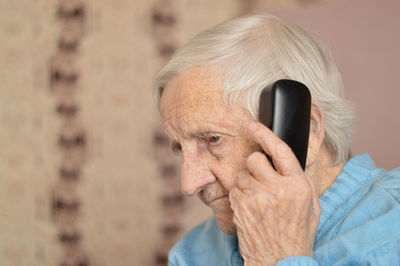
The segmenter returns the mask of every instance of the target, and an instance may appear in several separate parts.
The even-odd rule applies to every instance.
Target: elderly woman
[[[188,233],[170,252],[169,265],[357,265],[400,265],[400,169],[389,172],[376,168],[367,153],[350,159],[350,146],[353,118],[352,106],[343,97],[343,87],[340,75],[328,51],[304,30],[270,15],[256,15],[230,20],[198,34],[177,52],[156,78],[155,89],[166,132],[171,142],[173,150],[182,156],[181,189],[187,195],[196,195],[213,210],[215,215]],[[310,90],[312,97],[311,117],[306,167],[303,171],[292,150],[269,129],[257,122],[259,97],[263,88],[279,79],[292,79],[304,83]],[[272,157],[273,167],[263,153]]]

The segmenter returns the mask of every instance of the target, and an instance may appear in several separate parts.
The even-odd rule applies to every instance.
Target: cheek
[[[256,146],[255,146],[250,143],[246,142],[239,141],[225,148],[224,155],[218,160],[216,160],[211,168],[214,174],[225,188],[229,191],[236,186],[237,178],[238,174],[245,168],[245,163],[248,156],[253,152],[257,150]]]
[[[196,145],[197,147],[197,151],[200,156],[205,156],[209,154],[209,149],[208,151],[207,143],[206,143],[203,141],[197,141]]]

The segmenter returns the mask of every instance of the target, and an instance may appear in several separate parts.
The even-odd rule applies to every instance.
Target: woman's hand
[[[252,123],[249,127],[249,133],[253,140],[259,144],[271,157],[276,170],[271,165],[264,154],[257,152],[252,153],[246,160],[246,169],[239,174],[236,187],[231,190],[229,196],[234,216],[233,221],[237,230],[240,250],[246,265],[273,265],[282,259],[292,256],[311,256],[321,211],[314,185],[310,179],[303,171],[297,159],[287,144],[273,134],[271,130],[259,123]]]

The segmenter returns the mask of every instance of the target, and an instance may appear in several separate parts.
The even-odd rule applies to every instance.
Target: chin
[[[227,234],[235,234],[236,232],[236,228],[233,222],[233,214],[231,210],[229,213],[216,213],[216,220],[217,224],[221,231],[222,231]]]

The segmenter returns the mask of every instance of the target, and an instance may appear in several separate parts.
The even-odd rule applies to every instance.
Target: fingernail
[[[257,129],[258,128],[258,124],[254,122],[251,122],[248,127],[251,131],[253,131]]]

